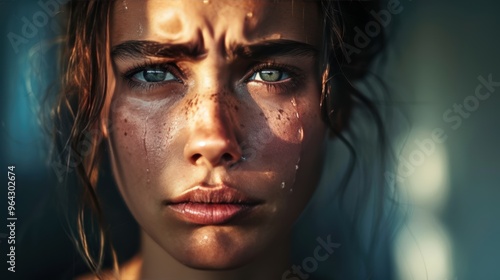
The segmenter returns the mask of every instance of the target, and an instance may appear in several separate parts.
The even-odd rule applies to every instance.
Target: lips
[[[260,200],[252,198],[233,188],[223,185],[205,187],[199,186],[195,187],[186,193],[173,199],[166,201],[167,207],[175,212],[177,217],[189,223],[204,225],[212,225],[228,223],[251,212],[256,206],[262,203]]]

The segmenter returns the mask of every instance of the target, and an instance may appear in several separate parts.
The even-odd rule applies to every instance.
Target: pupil
[[[144,79],[149,82],[159,82],[164,80],[166,76],[166,72],[161,70],[148,70],[144,72]]]

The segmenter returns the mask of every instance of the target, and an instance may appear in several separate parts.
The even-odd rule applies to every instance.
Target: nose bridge
[[[224,66],[224,62],[212,53],[207,56],[207,58],[200,65],[196,75],[198,82],[194,90],[194,94],[198,103],[197,112],[193,112],[197,115],[198,121],[202,122],[204,128],[222,129],[225,125],[229,125],[230,119],[229,112],[226,108],[231,97],[229,93],[228,84],[228,80],[225,73]]]
[[[199,78],[197,84],[193,89],[193,110],[189,113],[188,117],[190,124],[190,136],[185,148],[185,154],[187,159],[193,164],[198,165],[202,164],[211,166],[233,164],[240,160],[241,156],[241,151],[238,144],[236,126],[234,113],[230,109],[231,100],[233,97],[228,88],[226,80],[222,72],[220,67],[213,63],[208,63],[198,69],[197,74]]]
[[[207,88],[198,94],[198,108],[193,112],[196,116],[195,119],[195,129],[198,131],[204,131],[213,137],[218,136],[215,134],[221,134],[220,137],[229,137],[230,132],[232,131],[231,126],[231,117],[228,108],[228,97],[223,88],[213,87],[211,88]]]

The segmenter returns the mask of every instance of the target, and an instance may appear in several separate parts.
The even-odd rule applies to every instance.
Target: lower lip
[[[196,203],[180,203],[176,204],[167,205],[178,214],[180,218],[188,222],[196,224],[207,225],[223,224],[228,222],[236,217],[248,212],[253,206],[249,205],[235,204],[218,204]]]

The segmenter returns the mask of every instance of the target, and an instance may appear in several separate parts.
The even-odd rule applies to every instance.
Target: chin
[[[206,270],[229,270],[238,268],[250,263],[266,251],[266,247],[261,243],[267,236],[259,232],[255,232],[248,229],[242,229],[238,227],[226,226],[205,226],[200,228],[187,230],[190,232],[176,232],[176,235],[185,237],[173,243],[169,240],[162,241],[169,241],[162,244],[163,249],[173,258],[184,265],[193,269]]]
[[[250,257],[243,255],[238,256],[230,255],[232,256],[227,255],[214,258],[210,256],[210,254],[204,256],[200,254],[196,254],[194,255],[188,256],[179,260],[181,263],[190,268],[201,270],[228,270],[240,268],[251,261]]]
[[[171,256],[184,265],[193,269],[206,270],[229,270],[241,267],[251,262],[258,254],[258,246],[256,246],[250,242],[241,242],[242,240],[237,241],[225,235],[227,239],[221,240],[222,238],[213,239],[207,242],[187,242],[182,250],[171,251]]]

